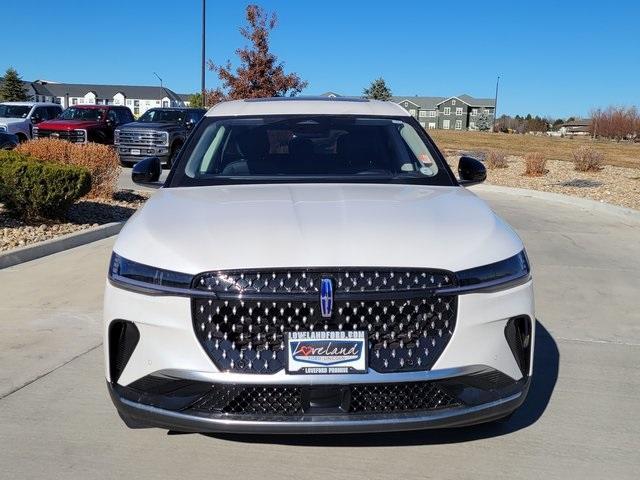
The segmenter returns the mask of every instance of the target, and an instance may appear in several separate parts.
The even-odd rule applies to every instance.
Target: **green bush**
[[[71,205],[77,200],[88,193],[91,188],[91,177],[88,170],[81,167],[40,161],[32,157],[12,151],[0,151],[0,200],[6,208],[21,217],[30,218],[44,217],[49,218],[63,218]]]

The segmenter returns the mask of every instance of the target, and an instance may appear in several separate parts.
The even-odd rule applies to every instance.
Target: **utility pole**
[[[205,31],[206,23],[205,19],[206,13],[206,0],[202,0],[202,34],[201,57],[201,94],[202,98],[203,106],[206,107],[205,82]]]
[[[159,79],[161,88],[163,88],[163,81],[161,77],[155,72],[152,73]]]
[[[494,115],[492,129],[492,133],[495,132],[495,128],[497,116],[498,93],[498,92],[500,76],[498,76],[497,79],[495,92],[494,107]]]

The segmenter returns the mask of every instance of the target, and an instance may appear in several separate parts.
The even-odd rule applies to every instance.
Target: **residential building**
[[[156,107],[179,107],[188,105],[188,101],[184,101],[184,96],[180,95],[165,87],[155,86],[81,84],[62,83],[43,80],[38,80],[31,82],[24,82],[34,101],[41,101],[59,103],[64,108],[75,105],[124,105],[130,108],[135,116],[142,115],[146,110]]]
[[[590,135],[591,129],[592,119],[575,119],[561,124],[558,130],[562,136],[583,136]]]
[[[478,130],[477,121],[479,116],[486,115],[490,124],[493,120],[495,113],[495,100],[486,98],[475,98],[465,94],[451,97],[396,96],[391,99],[407,110],[426,129],[476,130]]]

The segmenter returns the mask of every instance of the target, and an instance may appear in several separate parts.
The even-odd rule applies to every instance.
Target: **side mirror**
[[[195,126],[196,122],[192,117],[191,119],[187,120],[186,124],[185,125],[188,131],[189,130],[190,130]]]
[[[41,119],[39,115],[33,115],[31,118],[31,122],[33,125],[37,124],[41,122]]]
[[[161,174],[161,160],[157,157],[148,157],[135,164],[132,169],[131,177],[133,182],[137,184],[146,185],[152,184],[156,186]]]
[[[483,182],[486,178],[486,169],[483,163],[473,158],[465,156],[462,156],[459,161],[458,168],[459,179],[459,184],[463,186],[469,186]]]

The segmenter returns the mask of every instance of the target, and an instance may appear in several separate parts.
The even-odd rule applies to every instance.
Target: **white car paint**
[[[286,185],[240,185],[160,189],[123,228],[113,250],[123,257],[160,268],[194,274],[209,270],[268,267],[361,266],[438,268],[457,271],[502,260],[518,253],[523,247],[517,235],[478,198],[466,189],[457,187],[364,184],[290,184]]]
[[[59,104],[47,102],[2,102],[0,105],[11,105],[32,107],[25,118],[6,118],[0,117],[0,131],[16,135],[20,138],[25,139],[33,139],[33,131],[32,129],[34,125],[32,118],[35,112],[38,107],[55,107],[59,108],[61,114],[62,110]]]

